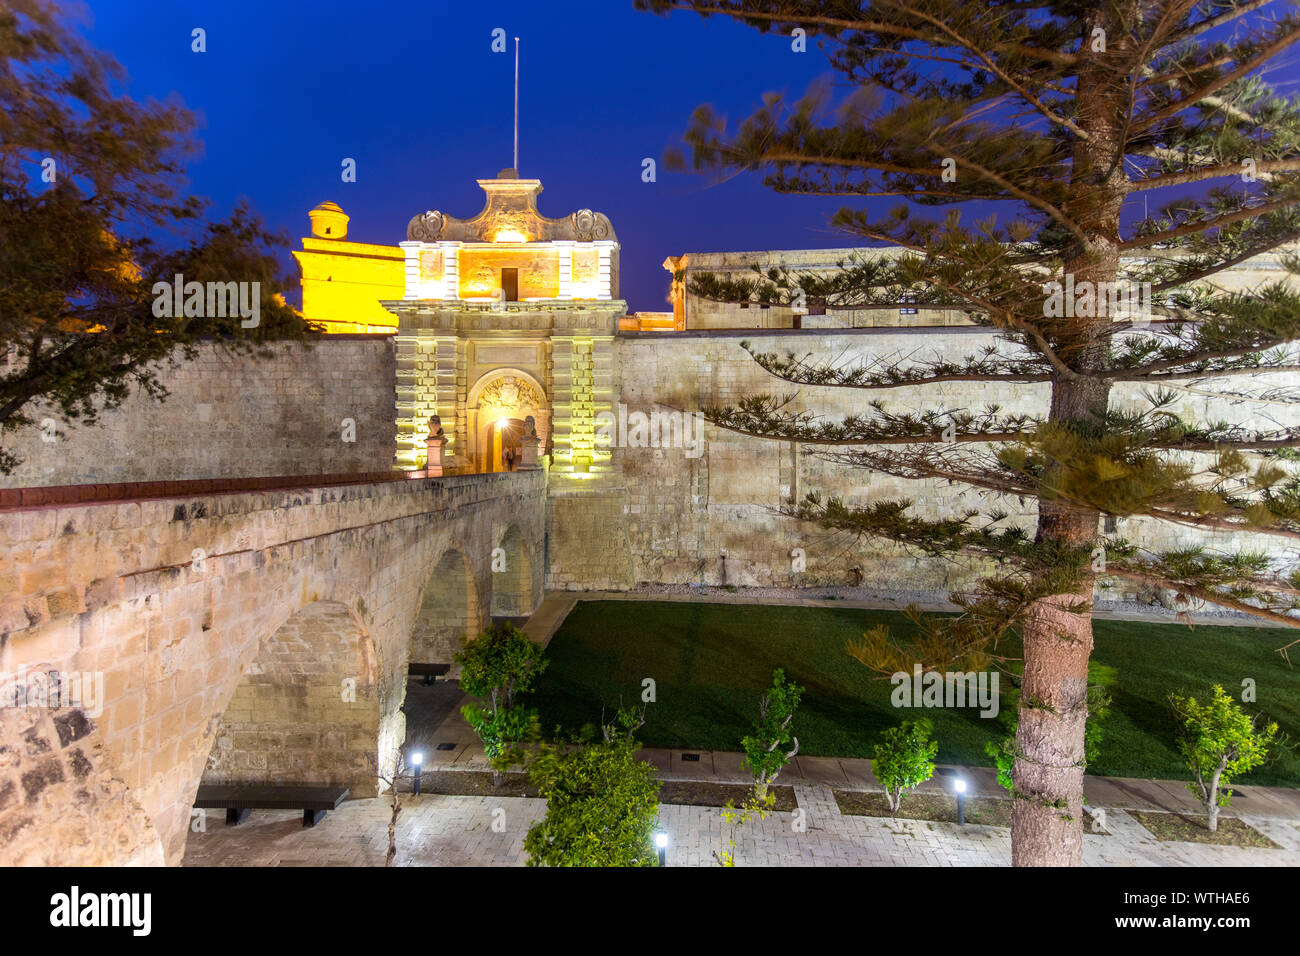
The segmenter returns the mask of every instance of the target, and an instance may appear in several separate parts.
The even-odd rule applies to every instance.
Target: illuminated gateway
[[[397,335],[397,466],[420,468],[429,419],[438,415],[449,441],[446,451],[450,468],[492,472],[506,466],[502,451],[514,447],[531,415],[554,474],[595,477],[609,470],[609,452],[594,448],[595,415],[611,406],[611,342],[627,304],[618,299],[618,242],[608,217],[585,208],[560,219],[546,218],[537,210],[539,179],[521,179],[509,168],[493,179],[477,180],[487,197],[482,211],[468,220],[431,210],[412,217],[397,248],[346,242],[348,217],[334,203],[324,203],[310,213],[313,234],[296,255],[303,271],[303,314],[334,332],[385,332]]]

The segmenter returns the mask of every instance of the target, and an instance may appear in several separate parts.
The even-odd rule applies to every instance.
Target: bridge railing
[[[269,490],[285,490],[346,485],[409,481],[430,477],[422,471],[385,471],[239,478],[190,479],[143,482],[106,483],[0,489],[0,511],[40,507],[191,496],[207,494],[230,494]],[[471,470],[448,469],[446,473],[437,477],[448,477],[477,474]]]

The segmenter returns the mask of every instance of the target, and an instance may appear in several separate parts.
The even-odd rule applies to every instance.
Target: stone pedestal
[[[449,442],[442,427],[440,416],[434,415],[429,419],[428,432],[424,442],[426,449],[426,456],[425,477],[442,477],[448,464],[445,454],[445,449]]]
[[[427,477],[439,477],[444,475],[445,459],[445,449],[449,442],[445,436],[425,439],[427,455],[425,472]]]
[[[517,470],[537,470],[540,466],[538,462],[538,456],[541,439],[536,430],[534,418],[528,415],[525,420],[525,431],[519,442],[520,456]]]

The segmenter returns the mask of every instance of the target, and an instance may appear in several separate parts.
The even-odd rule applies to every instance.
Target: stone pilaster
[[[447,301],[459,299],[459,263],[460,251],[463,243],[458,241],[443,241],[438,244],[442,253],[443,277],[441,290],[431,297]]]
[[[556,241],[552,244],[558,249],[558,283],[557,300],[573,300],[572,277],[573,253],[576,242],[565,240],[563,241]]]

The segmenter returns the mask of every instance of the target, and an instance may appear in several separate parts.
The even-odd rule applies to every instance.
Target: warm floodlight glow
[[[523,233],[516,230],[501,230],[494,235],[492,241],[496,243],[525,243],[529,240]]]
[[[505,417],[503,417],[498,420],[497,424],[499,428],[504,429],[508,426],[509,420]]]

